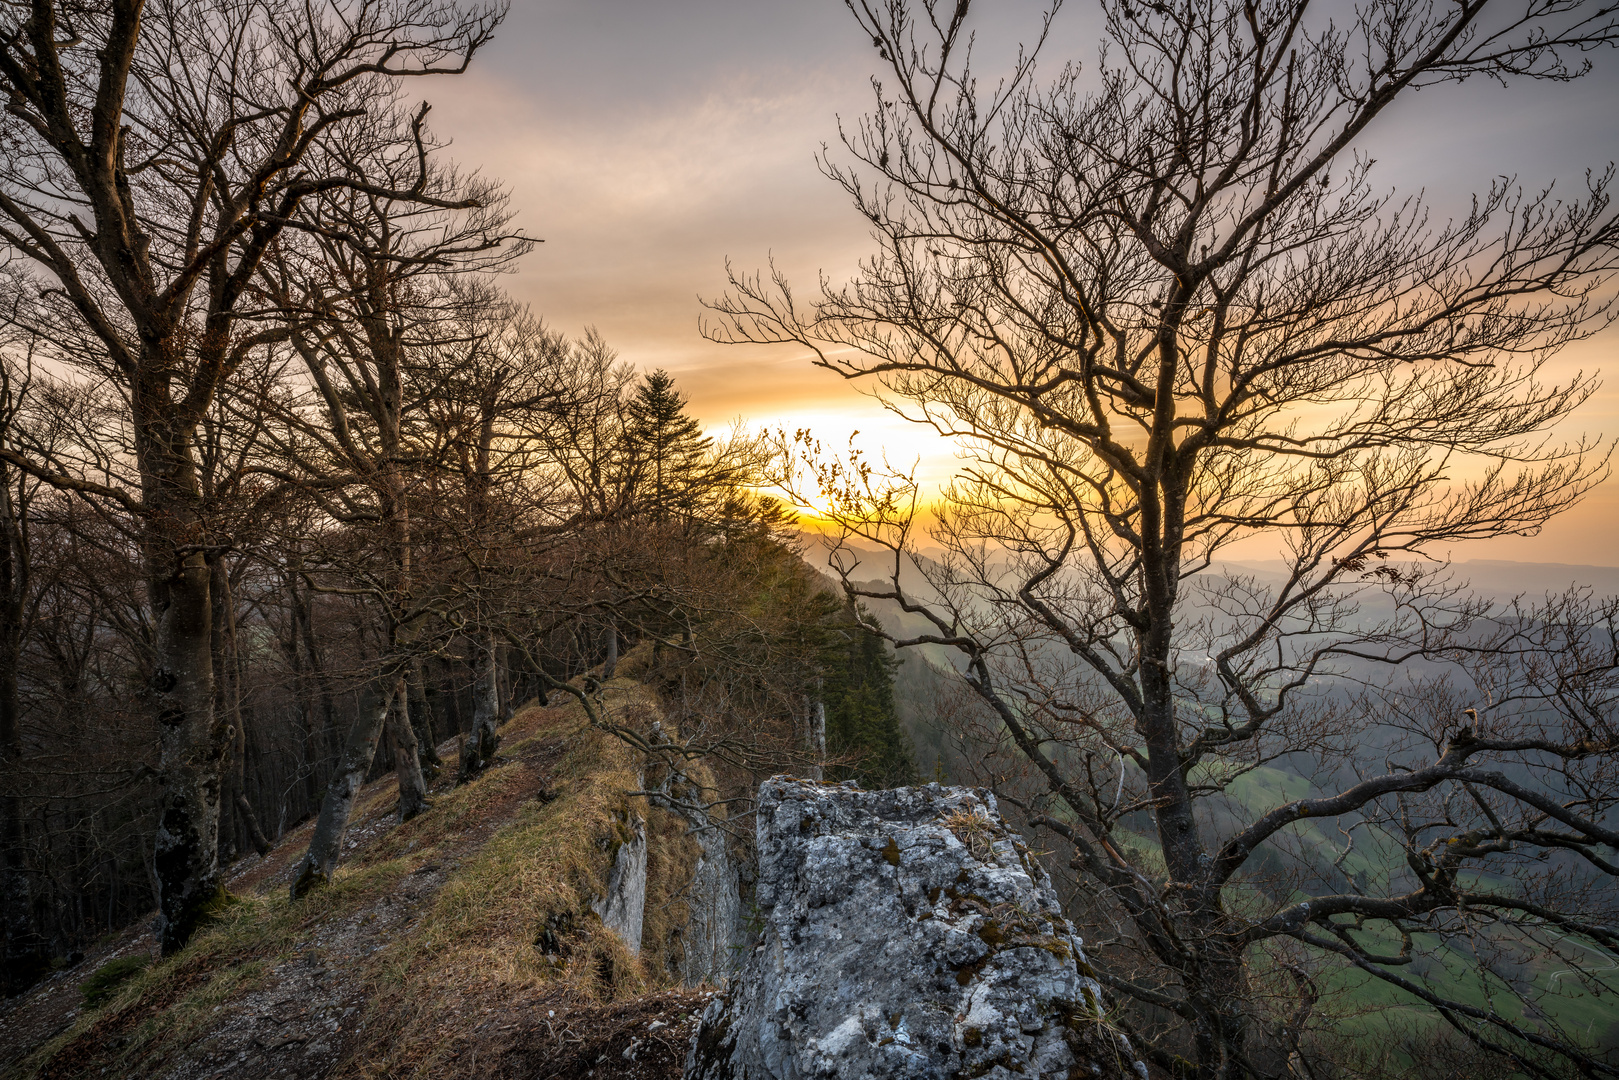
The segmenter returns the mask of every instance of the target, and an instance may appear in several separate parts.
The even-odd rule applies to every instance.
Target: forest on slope
[[[240,859],[225,872],[232,900],[182,951],[155,958],[149,932],[136,925],[96,941],[83,962],[50,975],[0,1017],[6,1080],[101,1075],[142,1078],[375,1076],[569,1078],[588,1075],[619,1080],[678,1078],[695,1019],[715,990],[688,976],[700,971],[693,874],[705,851],[678,807],[630,794],[646,761],[630,745],[592,726],[578,701],[549,707],[529,703],[501,727],[502,747],[491,767],[463,784],[446,777],[432,786],[434,805],[407,823],[397,822],[398,786],[386,774],[363,787],[341,868],[330,887],[297,899],[289,891],[314,822],[290,830],[269,856]],[[618,851],[634,833],[644,844],[644,915],[629,934],[607,926],[599,914]],[[602,698],[616,710],[660,718],[656,694],[621,674],[602,686]],[[638,650],[623,667],[639,671],[646,650]]]

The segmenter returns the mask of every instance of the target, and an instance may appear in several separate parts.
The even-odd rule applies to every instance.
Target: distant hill
[[[1474,591],[1498,600],[1522,595],[1532,600],[1550,593],[1560,593],[1572,586],[1591,588],[1597,595],[1619,595],[1619,567],[1545,562],[1475,559],[1453,562],[1448,569],[1457,580],[1470,583]],[[862,582],[885,578],[892,566],[892,554],[873,545],[848,541],[843,547],[859,561],[852,577]],[[1213,573],[1229,569],[1251,574],[1263,580],[1280,581],[1285,577],[1287,566],[1280,560],[1241,560],[1216,561]],[[836,580],[836,574],[829,568],[827,544],[819,534],[801,533],[799,539],[805,561]],[[925,590],[925,582],[912,566],[902,567],[902,582],[909,589]],[[924,565],[934,564],[945,554],[938,547],[924,547],[919,552]],[[1422,563],[1430,569],[1438,569],[1442,564]]]
[[[1469,560],[1454,565],[1460,574],[1470,580],[1476,590],[1498,596],[1508,596],[1525,593],[1532,597],[1551,592],[1560,592],[1572,585],[1591,587],[1598,595],[1619,595],[1619,567],[1550,563],[1535,563],[1500,560]]]
[[[1599,595],[1619,595],[1619,567],[1477,559],[1452,563],[1449,568],[1455,579],[1470,583],[1474,592],[1496,599],[1508,599],[1521,594],[1532,600],[1548,593],[1561,593],[1572,585],[1590,588]],[[1241,560],[1215,564],[1217,569],[1222,567],[1239,568],[1263,578],[1279,579],[1285,572],[1285,565],[1279,560]],[[1425,564],[1435,568],[1439,564]]]

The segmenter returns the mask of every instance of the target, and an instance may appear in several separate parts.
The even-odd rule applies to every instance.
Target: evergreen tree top
[[[632,443],[661,455],[694,455],[706,451],[713,441],[701,435],[701,424],[685,412],[686,400],[674,387],[674,379],[665,370],[657,369],[647,375],[625,407],[628,419],[628,433]]]

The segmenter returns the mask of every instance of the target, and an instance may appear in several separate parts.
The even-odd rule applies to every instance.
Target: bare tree
[[[1569,598],[1535,611],[1496,611],[1420,569],[1420,558],[1464,540],[1534,532],[1607,474],[1605,448],[1548,436],[1593,390],[1588,378],[1549,384],[1543,365],[1561,347],[1606,325],[1619,241],[1608,167],[1565,196],[1497,181],[1461,220],[1431,226],[1421,199],[1378,194],[1357,140],[1411,91],[1478,77],[1501,82],[1578,77],[1581,54],[1619,40],[1612,6],[1558,2],[1379,0],[1330,21],[1299,0],[1104,3],[1106,50],[1088,80],[1074,63],[1042,85],[1031,48],[987,91],[971,71],[970,3],[851,0],[850,9],[884,61],[875,111],[844,137],[855,164],[825,166],[872,224],[881,248],[851,283],[800,309],[783,277],[736,277],[708,332],[721,341],[798,342],[833,372],[881,382],[890,407],[959,440],[972,459],[947,494],[933,534],[949,554],[937,564],[916,555],[915,487],[856,461],[821,462],[818,479],[850,534],[889,549],[889,585],[846,588],[928,620],[897,644],[949,646],[989,715],[983,731],[1024,764],[996,776],[1033,822],[1068,839],[1084,889],[1109,917],[1102,978],[1131,1007],[1123,1016],[1158,1064],[1178,1076],[1282,1075],[1303,1065],[1317,995],[1311,968],[1333,957],[1391,985],[1532,1076],[1615,1075],[1616,1065],[1541,1011],[1495,1009],[1408,975],[1412,933],[1482,933],[1550,950],[1588,974],[1619,952],[1612,924],[1616,720],[1612,607]],[[1372,846],[1377,873],[1254,891],[1314,827]],[[1316,754],[1318,792],[1265,807],[1239,798],[1244,777],[1275,762],[1300,770]],[[1220,568],[1234,541],[1269,534],[1286,563],[1273,579]],[[1388,682],[1376,668],[1410,662],[1430,681],[1404,707],[1360,690]],[[1497,665],[1493,678],[1433,683],[1438,663]],[[1541,877],[1506,870],[1540,859],[1559,869]]]
[[[0,239],[48,284],[45,301],[84,328],[128,400],[140,486],[136,491],[59,477],[57,481],[118,503],[138,516],[158,645],[148,691],[161,728],[164,802],[155,843],[165,951],[183,944],[219,890],[216,860],[219,772],[226,736],[214,702],[209,557],[224,540],[212,534],[197,479],[195,431],[212,398],[249,352],[285,332],[240,325],[242,299],[269,246],[312,195],[366,182],[306,168],[311,148],[331,131],[369,123],[370,101],[388,101],[399,77],[461,71],[500,21],[495,9],[463,10],[439,0],[333,0],[319,4],[38,0],[0,15],[0,81],[8,98],[0,179]]]
[[[590,379],[575,354],[579,346],[547,327],[536,314],[475,280],[459,285],[458,329],[425,354],[419,377],[428,401],[428,422],[446,464],[432,503],[438,508],[437,542],[447,582],[461,600],[460,626],[470,646],[474,672],[472,724],[462,739],[458,777],[464,782],[490,764],[498,743],[496,728],[504,719],[499,686],[512,589],[534,596],[533,582],[547,550],[568,536],[587,512],[560,476],[545,433],[562,416],[601,408],[598,397],[608,390]],[[513,636],[536,632],[530,627]]]
[[[258,288],[292,325],[290,342],[307,370],[315,403],[306,416],[288,417],[309,444],[307,450],[288,449],[295,471],[267,470],[311,492],[326,514],[355,528],[370,524],[377,534],[362,554],[374,564],[352,563],[349,586],[373,596],[384,620],[376,710],[367,710],[348,739],[341,780],[329,786],[309,858],[293,890],[299,894],[332,871],[354,793],[362,783],[380,734],[368,725],[386,722],[400,782],[400,817],[406,821],[427,807],[418,740],[408,714],[407,675],[424,613],[413,564],[412,488],[440,465],[430,441],[413,438],[433,389],[414,374],[428,366],[412,353],[433,351],[462,330],[456,315],[464,303],[451,284],[457,277],[497,272],[532,246],[511,227],[504,191],[484,179],[464,177],[437,162],[422,130],[423,109],[409,125],[414,141],[401,141],[374,130],[324,148],[335,161],[330,170],[351,175],[358,185],[320,194],[312,203],[319,209],[299,232],[304,244],[285,238],[259,269]]]

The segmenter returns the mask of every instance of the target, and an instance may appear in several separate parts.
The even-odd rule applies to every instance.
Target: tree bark
[[[233,677],[233,693],[237,696],[233,726],[235,730],[233,780],[236,792],[235,807],[240,820],[241,835],[261,857],[268,854],[273,846],[263,830],[252,801],[247,780],[248,730],[247,711],[240,708],[239,699],[239,681]]]
[[[499,712],[497,677],[497,649],[492,635],[486,635],[477,642],[477,673],[474,685],[474,711],[472,727],[463,741],[460,772],[460,778],[463,783],[488,766],[496,751],[499,741],[496,731]]]
[[[143,522],[142,554],[156,626],[154,664],[147,686],[159,729],[160,806],[154,845],[154,863],[159,886],[159,942],[165,956],[183,946],[223,893],[217,864],[221,774],[229,747],[228,727],[216,709],[214,697],[212,572],[204,551],[197,549],[205,528],[199,506],[200,492],[192,447],[192,426],[162,407],[169,391],[160,363],[151,358],[134,389],[136,448],[148,511]]]
[[[390,736],[393,748],[399,795],[398,814],[400,823],[410,820],[429,808],[420,757],[420,750],[411,719],[406,677],[401,673],[395,679],[392,696],[394,706],[390,711]]]
[[[813,779],[819,780],[823,779],[824,768],[827,751],[826,730],[826,710],[824,701],[818,699],[813,702],[811,709],[811,751],[816,761],[812,767]]]
[[[221,772],[228,745],[225,726],[214,712],[209,571],[201,552],[164,560],[156,558],[158,583],[156,661],[149,685],[159,724],[161,798],[153,855],[160,892],[160,944],[165,956],[182,947],[222,893],[218,869],[218,837]]]
[[[393,684],[384,682],[365,696],[326,790],[310,843],[290,890],[293,899],[301,898],[313,889],[329,883],[339,858],[355,801],[365,781],[386,723],[391,703]]]
[[[245,792],[240,792],[237,797],[236,806],[249,839],[260,856],[267,855],[273,848],[273,844],[262,831],[255,812],[249,799]]]
[[[429,782],[442,772],[443,762],[436,750],[436,732],[432,710],[429,704],[422,662],[418,660],[411,663],[407,679],[409,718],[418,743],[420,768]]]

